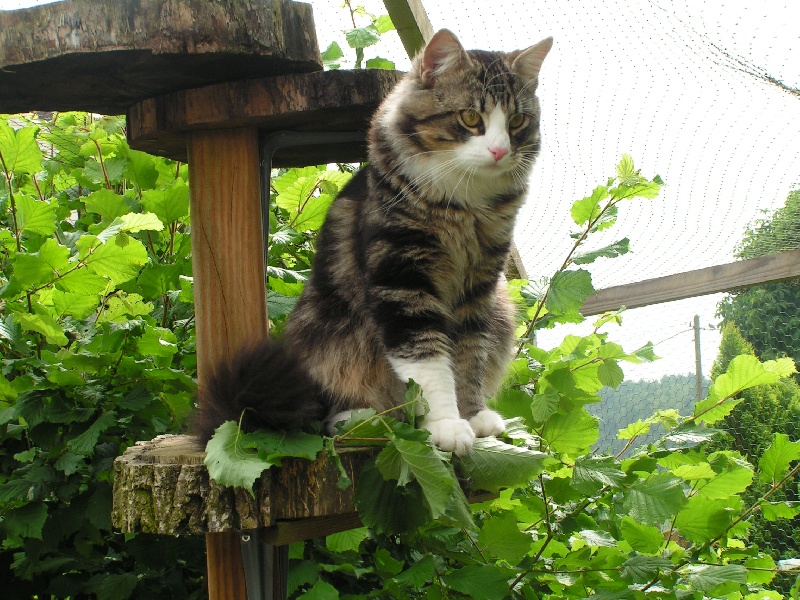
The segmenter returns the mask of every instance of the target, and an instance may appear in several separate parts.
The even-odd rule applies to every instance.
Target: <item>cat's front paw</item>
[[[469,423],[477,437],[482,437],[495,436],[504,431],[505,427],[504,421],[500,415],[494,411],[488,409],[484,409],[479,412],[469,419]]]
[[[431,433],[431,438],[436,446],[445,451],[452,452],[459,456],[467,454],[471,449],[475,438],[475,434],[469,422],[464,419],[449,419],[445,418],[431,421],[426,420],[422,426]]]

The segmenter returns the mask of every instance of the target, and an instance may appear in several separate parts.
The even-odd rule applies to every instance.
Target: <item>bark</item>
[[[269,527],[282,543],[329,533],[358,525],[353,499],[353,486],[345,490],[338,489],[338,472],[324,454],[317,460],[289,459],[284,462],[284,467],[267,470],[256,483],[252,497],[247,491],[223,487],[210,480],[203,462],[204,452],[193,437],[185,435],[159,437],[147,442],[139,442],[116,459],[112,519],[113,525],[124,533],[197,534]],[[343,449],[340,453],[344,466],[353,482],[364,463],[373,453],[374,449]]]
[[[135,101],[172,91],[222,81],[322,70],[311,5],[287,0],[82,0],[63,0],[59,2],[13,11],[0,11],[0,112],[19,112],[35,110],[84,110],[107,114],[120,114]]]

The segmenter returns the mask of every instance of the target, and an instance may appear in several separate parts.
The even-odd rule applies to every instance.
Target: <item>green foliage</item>
[[[75,597],[91,594],[110,599],[146,596],[165,598],[187,597],[197,588],[203,573],[202,539],[166,540],[156,536],[124,536],[112,531],[110,519],[112,462],[132,442],[180,429],[192,405],[195,389],[187,174],[185,166],[130,150],[126,143],[120,118],[93,121],[83,114],[61,114],[52,121],[29,121],[22,117],[0,119],[0,386],[0,565],[14,577],[3,597]]]
[[[742,395],[785,385],[795,368],[789,360],[760,362],[752,356],[732,356],[720,370],[706,400],[687,415],[666,406],[620,430],[623,447],[615,456],[592,452],[599,434],[598,423],[586,408],[600,401],[602,389],[624,385],[622,364],[656,360],[651,343],[631,353],[611,340],[607,328],[621,322],[621,313],[606,314],[595,321],[593,331],[585,337],[567,336],[558,347],[540,350],[526,341],[535,328],[582,320],[578,308],[593,291],[590,274],[583,265],[627,251],[627,239],[594,251],[583,248],[594,232],[613,227],[620,201],[635,195],[653,199],[661,181],[642,178],[625,156],[614,179],[574,205],[572,213],[581,230],[572,236],[577,241],[559,273],[538,285],[518,280],[510,285],[528,320],[518,328],[523,340],[494,406],[507,417],[505,435],[478,441],[472,453],[460,458],[446,455],[431,445],[427,432],[413,428],[414,406],[423,400],[412,384],[402,408],[411,423],[367,409],[339,425],[339,435],[323,444],[334,459],[337,446],[367,444],[381,449],[354,484],[356,504],[365,527],[291,547],[291,595],[298,598],[450,598],[721,597],[781,597],[765,589],[778,573],[795,568],[794,563],[779,563],[748,541],[753,519],[762,511],[777,528],[800,510],[780,495],[797,470],[795,438],[764,436],[769,447],[760,463],[742,453],[709,445],[721,432],[708,424],[720,425],[742,406]],[[307,192],[290,201],[280,200],[276,219],[291,223],[293,206],[302,206]],[[469,507],[461,488],[494,491],[494,498]],[[637,441],[657,424],[665,434],[634,450]],[[312,181],[301,186],[306,191],[320,186]],[[250,479],[242,477],[236,484],[246,488]],[[353,483],[343,476],[342,487]]]
[[[752,504],[769,493],[769,500],[761,502],[761,511],[756,511],[749,520],[752,526],[751,539],[774,559],[789,559],[800,556],[800,521],[796,517],[800,509],[796,476],[793,482],[783,481],[790,462],[797,459],[795,440],[800,439],[800,388],[794,379],[788,378],[771,385],[761,385],[738,394],[736,407],[716,425],[728,434],[713,444],[711,449],[730,449],[741,453],[750,463],[759,465],[760,476],[743,495],[746,503]],[[734,360],[741,360],[744,355],[755,361],[755,350],[733,323],[723,325],[719,354],[712,370],[712,377],[718,379]],[[776,588],[788,593],[794,579],[781,575],[776,583]]]
[[[764,360],[787,356],[800,361],[800,285],[796,279],[784,282],[765,284],[730,293],[718,306],[718,314],[725,324],[735,324],[744,338],[752,345],[756,355]],[[752,225],[745,233],[735,253],[737,258],[748,259],[800,248],[800,190],[794,190],[788,195],[785,205]]]

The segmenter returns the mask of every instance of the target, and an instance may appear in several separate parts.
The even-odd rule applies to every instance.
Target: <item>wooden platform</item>
[[[221,486],[210,480],[203,461],[204,453],[194,437],[186,435],[160,437],[147,442],[139,442],[116,459],[114,466],[114,498],[112,516],[113,526],[124,533],[199,534],[269,528],[264,541],[278,545],[361,526],[353,502],[353,487],[343,490],[338,488],[339,473],[324,454],[315,462],[299,459],[286,459],[283,467],[267,470],[254,485],[255,494]],[[373,448],[343,449],[339,453],[348,475],[355,481],[357,472],[375,452]]]
[[[366,132],[374,111],[402,76],[402,71],[359,70],[295,74],[222,83],[170,93],[136,102],[128,110],[128,141],[132,148],[176,160],[187,161],[187,139],[192,132],[226,128],[258,128],[262,135],[285,130],[296,132]],[[273,167],[287,167],[336,162],[358,162],[366,159],[366,143],[362,141],[327,145],[310,145],[278,150],[273,158]]]
[[[305,3],[283,0],[64,0],[58,2],[12,11],[0,11],[0,112],[24,112],[36,110],[79,110],[108,114],[123,114],[130,105],[141,99],[216,82],[322,70],[311,6]]]

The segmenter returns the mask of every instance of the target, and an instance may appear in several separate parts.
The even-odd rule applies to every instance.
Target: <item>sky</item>
[[[766,73],[792,87],[800,87],[800,5],[794,0],[575,0],[461,0],[455,9],[451,0],[424,0],[433,28],[451,28],[466,47],[505,50],[526,47],[552,34],[556,42],[542,69],[539,91],[542,107],[543,148],[532,176],[530,196],[518,220],[516,242],[531,279],[549,275],[562,263],[571,244],[569,206],[612,175],[622,153],[630,153],[645,177],[659,174],[666,183],[658,200],[634,202],[622,208],[617,226],[593,243],[598,247],[629,236],[633,252],[615,260],[602,259],[590,267],[596,289],[731,262],[736,245],[750,222],[782,205],[789,191],[800,185],[800,98],[752,74]],[[708,374],[719,344],[715,313],[721,294],[627,311],[622,328],[608,333],[630,350],[652,340],[663,359],[653,364],[626,368],[626,377],[655,379],[669,373],[692,373],[695,363],[693,336],[690,325],[694,314],[700,314],[703,372]],[[341,0],[312,0],[321,48],[336,40],[349,55],[342,32],[353,26]],[[401,70],[410,64],[395,33],[388,33],[379,46],[367,50],[367,55],[393,59]],[[543,347],[555,346],[569,329],[542,332],[538,340]],[[352,0],[375,15],[386,13],[381,0]],[[15,8],[35,1],[0,0],[0,8]]]

